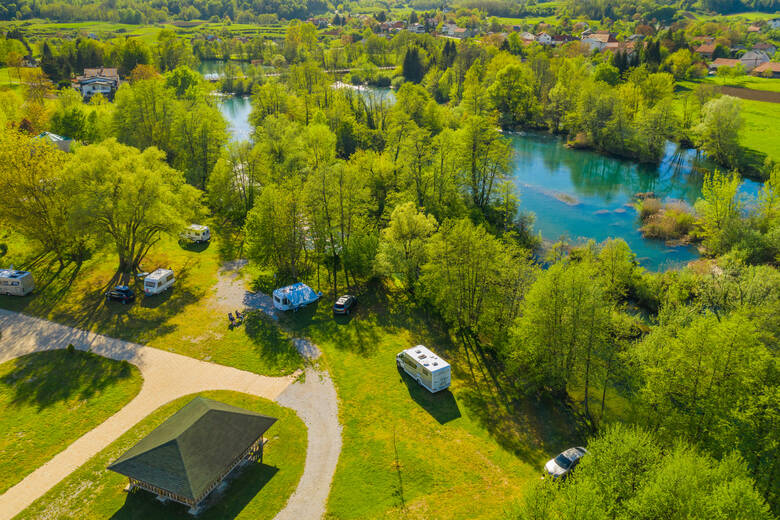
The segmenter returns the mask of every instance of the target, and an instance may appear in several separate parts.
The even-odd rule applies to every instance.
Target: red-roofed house
[[[734,67],[740,64],[740,60],[736,59],[718,58],[709,63],[708,70],[712,73],[717,72],[718,68],[723,67]]]
[[[716,48],[716,44],[714,43],[709,43],[703,44],[696,48],[694,52],[698,54],[707,59],[712,59],[714,53]]]
[[[771,74],[771,78],[780,78],[780,62],[766,62],[759,65],[754,69],[753,68],[752,74],[757,75],[764,77]]]

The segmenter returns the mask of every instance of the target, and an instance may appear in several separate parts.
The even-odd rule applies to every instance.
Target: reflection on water
[[[512,137],[514,152],[513,178],[522,210],[536,214],[536,227],[546,239],[553,240],[564,238],[575,241],[593,239],[598,242],[611,238],[623,238],[637,255],[643,266],[649,269],[661,269],[679,266],[697,257],[697,251],[692,247],[669,247],[662,241],[644,239],[638,229],[637,215],[631,204],[635,193],[652,192],[660,198],[684,200],[692,205],[700,195],[704,169],[712,168],[693,150],[679,150],[672,142],[667,146],[666,155],[659,165],[642,165],[632,161],[622,160],[587,151],[567,149],[561,139],[545,134],[529,133]],[[760,187],[756,182],[744,181],[742,187],[743,194],[755,195]]]
[[[622,238],[628,243],[644,267],[655,270],[681,266],[698,256],[695,247],[669,247],[662,241],[644,239],[638,229],[637,215],[631,204],[635,193],[652,192],[663,199],[679,199],[693,204],[700,195],[704,170],[713,168],[693,150],[681,150],[671,143],[667,146],[666,154],[660,165],[644,165],[591,152],[565,148],[561,139],[540,132],[511,136],[514,150],[513,179],[522,211],[536,213],[536,227],[545,239],[554,240],[565,238],[574,241],[593,239],[600,242],[610,238]],[[250,97],[225,97],[220,100],[220,110],[229,123],[233,141],[249,140],[253,129],[248,121],[251,107]],[[395,102],[394,93],[389,89],[369,88],[356,89]],[[744,180],[741,190],[747,196],[755,196],[761,184]]]
[[[224,75],[225,69],[228,62],[221,60],[209,60],[205,61],[201,61],[196,70],[208,80],[214,80],[218,79]],[[230,63],[239,67],[244,72],[246,72],[251,63],[243,61],[232,60]]]
[[[249,121],[249,117],[251,112],[251,98],[248,96],[227,96],[219,98],[218,105],[220,111],[229,124],[229,131],[231,135],[231,141],[236,142],[241,141],[250,140],[253,129]]]

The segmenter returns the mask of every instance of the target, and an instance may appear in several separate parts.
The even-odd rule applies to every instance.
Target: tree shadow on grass
[[[86,400],[121,380],[132,377],[132,370],[129,363],[110,360],[94,354],[77,350],[55,350],[26,355],[13,361],[15,367],[0,379],[0,383],[13,391],[12,405],[18,406],[34,404],[41,410],[57,402],[75,398]]]
[[[767,154],[750,148],[742,147],[739,159],[740,169],[745,175],[754,179],[760,178],[762,176],[762,172],[767,156]]]
[[[85,330],[91,330],[124,340],[142,342],[146,339],[174,332],[176,326],[167,323],[171,318],[181,312],[186,307],[200,300],[206,293],[206,288],[192,287],[189,282],[188,263],[178,271],[176,283],[173,288],[160,294],[148,297],[144,297],[142,280],[133,280],[130,284],[136,295],[136,301],[125,305],[117,302],[107,302],[105,294],[108,289],[114,286],[114,278],[107,283],[95,284],[78,295],[72,295],[78,300],[51,315],[54,320]]]
[[[457,388],[457,397],[468,410],[470,415],[505,449],[513,453],[524,461],[533,464],[537,463],[545,457],[575,445],[581,445],[586,440],[588,432],[583,423],[570,402],[563,402],[548,395],[526,397],[518,396],[505,401],[497,398],[492,382],[484,380],[476,385],[473,381]]]
[[[194,242],[187,240],[179,239],[178,243],[181,248],[187,251],[196,253],[200,253],[208,249],[210,245],[210,241],[204,242]]]
[[[206,500],[205,508],[196,518],[203,520],[227,520],[236,518],[257,495],[261,493],[266,484],[277,474],[279,468],[259,463],[253,463],[246,466],[235,475],[231,474],[226,481],[224,490],[212,492]],[[158,501],[152,493],[142,490],[137,490],[128,494],[122,507],[111,516],[111,520],[190,519],[194,516],[188,514],[188,507],[174,502],[162,503]]]
[[[398,372],[401,379],[405,384],[411,398],[435,419],[441,425],[461,417],[461,413],[457,403],[453,395],[449,389],[440,391],[436,393],[431,393],[399,367],[397,367]]]
[[[285,334],[271,317],[258,310],[253,310],[246,313],[242,326],[260,357],[273,366],[283,367],[300,362],[298,353],[291,339]]]

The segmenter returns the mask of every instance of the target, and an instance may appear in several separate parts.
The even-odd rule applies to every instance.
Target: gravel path
[[[312,369],[307,369],[304,383],[292,384],[297,374],[289,377],[268,377],[76,329],[9,311],[0,310],[0,363],[29,353],[64,348],[69,344],[115,360],[126,360],[140,368],[144,381],[141,391],[131,402],[103,423],[74,442],[50,460],[0,496],[0,519],[12,518],[145,417],[164,404],[185,395],[208,390],[230,390],[255,395],[276,401],[295,410],[307,426],[309,434],[305,469],[297,490],[276,518],[316,519],[323,516],[327,497],[341,446],[341,436],[335,390],[329,378],[322,377]]]
[[[229,312],[239,309],[253,309],[261,311],[275,320],[279,320],[279,311],[274,307],[272,297],[260,291],[252,292],[246,290],[245,285],[238,272],[246,261],[236,261],[227,264],[219,271],[215,297],[216,304]],[[304,338],[294,338],[293,342],[300,355],[309,360],[320,358],[321,352],[315,344]]]

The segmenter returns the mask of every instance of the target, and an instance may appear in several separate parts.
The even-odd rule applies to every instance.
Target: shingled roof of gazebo
[[[273,425],[277,419],[201,397],[197,397],[186,405],[108,466],[108,469],[159,488],[194,502],[201,500],[214,482],[224,477],[225,472]]]

